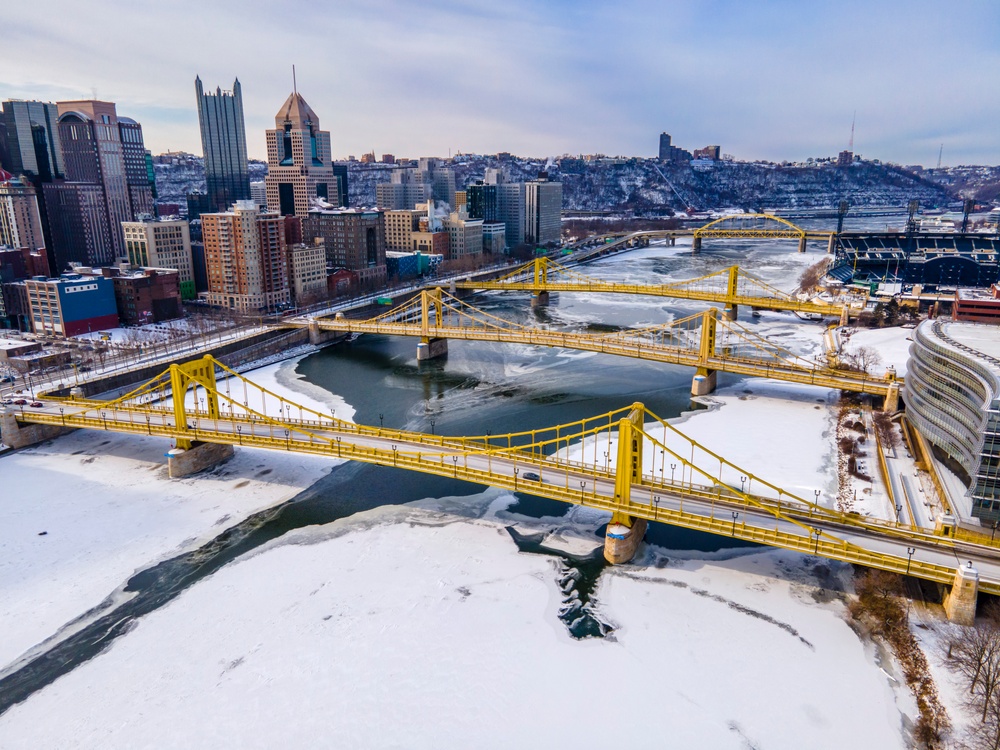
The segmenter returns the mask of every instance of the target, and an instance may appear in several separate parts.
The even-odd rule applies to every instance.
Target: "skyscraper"
[[[6,245],[16,249],[27,248],[33,251],[45,248],[36,192],[33,186],[0,169],[0,246]]]
[[[525,183],[525,242],[542,244],[559,242],[561,233],[562,183],[549,181],[546,176]]]
[[[59,186],[64,194],[78,186],[89,195],[93,186],[99,187],[100,199],[98,206],[91,200],[74,200],[50,205],[50,214],[63,207],[74,210],[78,209],[94,214],[82,218],[84,224],[94,229],[88,235],[85,249],[77,239],[70,237],[71,246],[55,243],[55,268],[60,271],[70,260],[90,265],[104,265],[126,255],[121,223],[135,219],[136,213],[149,213],[152,209],[152,197],[145,166],[145,152],[140,124],[128,118],[118,118],[115,103],[89,100],[58,102],[59,134],[67,182]],[[50,216],[54,236],[60,220],[58,216]],[[47,205],[49,192],[46,187]]]
[[[305,216],[309,212],[311,198],[320,198],[335,206],[342,205],[333,169],[329,132],[320,130],[320,119],[296,90],[287,99],[275,117],[275,128],[266,131],[268,155],[268,171],[265,180],[269,210],[279,212],[282,216],[291,215]]]
[[[10,173],[17,175],[26,174],[47,182],[63,176],[64,170],[57,123],[58,115],[57,105],[49,102],[9,100],[4,102],[1,123],[6,132],[6,147]]]
[[[236,78],[231,92],[217,88],[216,93],[204,93],[200,77],[196,77],[195,83],[209,203],[213,211],[227,211],[235,201],[250,199],[247,152],[241,85]]]
[[[662,132],[659,137],[659,149],[658,156],[661,161],[667,161],[671,159],[671,154],[672,140],[671,135],[665,132]]]

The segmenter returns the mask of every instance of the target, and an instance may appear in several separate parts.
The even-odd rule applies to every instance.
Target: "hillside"
[[[461,155],[451,161],[460,188],[481,177],[487,167],[501,167],[512,181],[534,178],[540,171],[547,170],[551,178],[563,182],[564,209],[584,211],[610,211],[647,215],[670,213],[692,207],[700,211],[728,207],[751,209],[834,207],[844,198],[854,206],[902,206],[911,200],[918,200],[923,208],[939,207],[954,202],[958,187],[932,175],[922,176],[895,166],[863,161],[841,169],[827,162],[808,165],[792,165],[720,161],[709,165],[667,164],[645,159],[621,159],[587,162],[579,159],[537,160],[512,157]],[[157,182],[161,202],[183,202],[187,191],[204,188],[204,173],[200,158],[192,158],[181,164],[156,164]],[[350,163],[350,205],[375,205],[375,185],[388,180],[393,165]],[[262,179],[267,165],[252,163],[252,179]]]

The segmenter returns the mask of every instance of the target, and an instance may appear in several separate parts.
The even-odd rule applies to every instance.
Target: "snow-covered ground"
[[[845,622],[841,603],[808,583],[803,558],[777,551],[686,557],[651,549],[640,565],[606,571],[597,590],[599,614],[616,629],[609,639],[573,640],[557,616],[565,596],[559,585],[560,563],[553,557],[519,553],[501,524],[489,517],[465,520],[426,501],[423,508],[389,507],[289,535],[223,569],[143,621],[109,650],[0,717],[0,729],[8,747],[154,747],[167,738],[175,746],[291,747],[321,744],[339,747],[590,747],[626,742],[630,747],[776,748],[903,748],[900,709],[890,681]],[[493,490],[463,503],[469,511],[502,500]]]
[[[28,650],[60,632],[60,628],[110,597],[126,596],[119,589],[133,573],[183,550],[193,549],[253,513],[287,500],[328,472],[335,463],[322,458],[246,449],[215,471],[180,480],[167,479],[164,455],[171,445],[162,439],[80,430],[56,441],[0,457],[0,472],[3,478],[0,512],[0,672]],[[343,401],[298,380],[294,373],[295,360],[251,372],[254,381],[301,403],[327,412],[335,407],[339,418],[350,419],[354,413]],[[278,403],[268,404],[270,412],[277,415]]]
[[[867,347],[876,351],[881,359],[881,365],[872,369],[874,374],[880,374],[889,366],[894,367],[898,376],[905,377],[912,329],[900,327],[876,329],[862,329],[852,328],[840,329],[839,333],[845,353],[855,353],[860,347]]]

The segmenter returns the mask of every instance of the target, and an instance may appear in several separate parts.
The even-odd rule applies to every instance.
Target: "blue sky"
[[[57,0],[45,3],[5,2],[0,43],[0,98],[64,99],[97,97],[117,102],[119,112],[142,122],[147,148],[200,151],[193,82],[198,73],[207,88],[230,87],[235,75],[243,85],[250,155],[264,157],[264,132],[291,88],[291,64],[297,65],[299,88],[330,132],[336,157],[371,151],[409,156],[505,151],[534,156],[586,153],[654,155],[661,130],[672,133],[675,144],[691,148],[717,143],[739,159],[797,159],[834,154],[847,146],[853,112],[857,111],[855,151],[871,158],[933,166],[944,143],[944,164],[1000,164],[1000,3],[988,1],[921,2],[723,1],[692,2],[525,0],[409,2],[393,0],[149,2],[102,0],[95,4]]]

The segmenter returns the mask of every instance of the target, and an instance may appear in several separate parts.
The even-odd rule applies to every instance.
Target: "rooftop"
[[[945,345],[966,356],[972,355],[983,361],[1000,381],[1000,326],[987,324],[951,321],[940,319],[930,322],[926,330]]]

